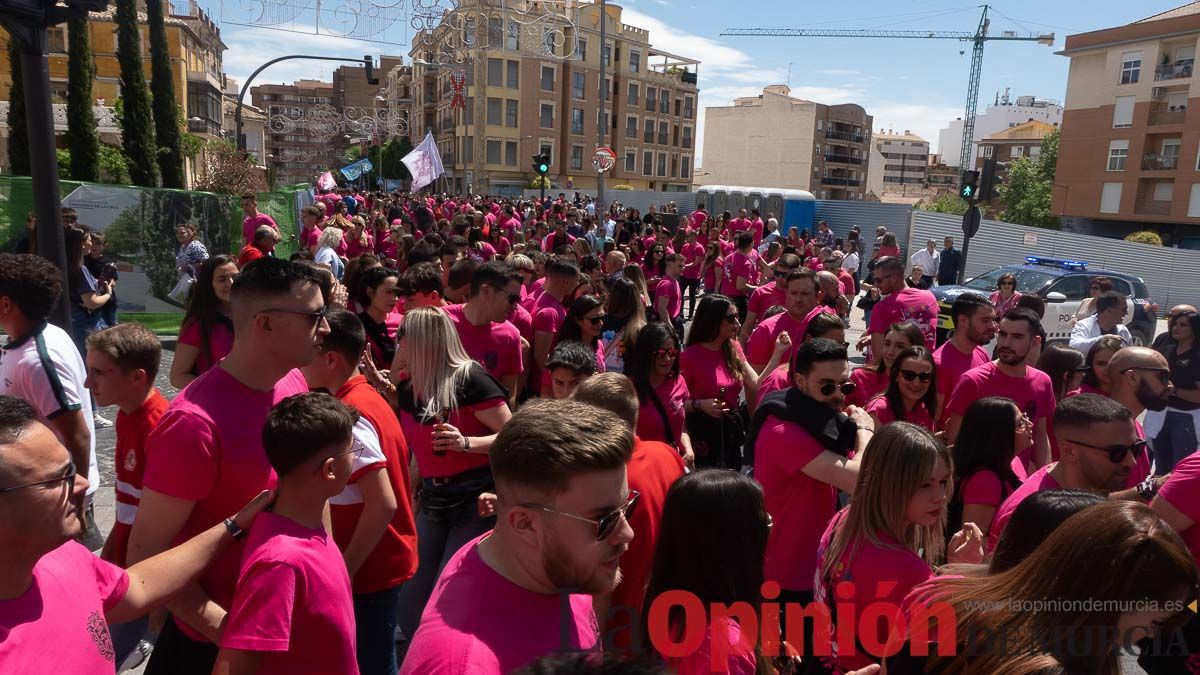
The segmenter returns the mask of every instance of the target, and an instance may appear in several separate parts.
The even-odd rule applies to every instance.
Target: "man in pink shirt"
[[[785,292],[785,312],[771,317],[758,325],[747,344],[746,357],[749,365],[761,374],[771,357],[779,333],[787,332],[791,340],[791,344],[797,346],[804,342],[805,331],[810,320],[818,311],[829,311],[821,303],[823,296],[818,286],[816,277],[811,270],[798,269],[789,273],[784,284]],[[786,357],[790,359],[790,351]]]
[[[954,332],[950,339],[935,350],[933,356],[936,369],[939,407],[944,410],[945,404],[953,388],[967,371],[985,364],[991,359],[983,347],[991,342],[997,331],[995,311],[989,300],[978,293],[962,293],[952,304],[950,312],[954,327]]]
[[[748,309],[748,296],[758,288],[752,283],[756,277],[756,259],[751,255],[753,251],[753,242],[752,235],[747,232],[739,232],[735,238],[736,251],[726,257],[720,279],[720,292],[733,300],[738,309],[741,316],[745,316]]]
[[[540,391],[542,375],[555,337],[566,316],[567,312],[564,301],[578,283],[579,273],[578,267],[573,263],[552,258],[546,264],[546,281],[543,292],[531,310],[534,331],[533,354],[534,366],[530,373],[529,384],[535,394]]]
[[[128,559],[134,564],[218,523],[231,511],[264,489],[273,487],[276,479],[262,446],[261,426],[272,406],[288,396],[309,390],[299,369],[315,359],[322,337],[329,332],[318,272],[308,265],[266,257],[245,269],[234,283],[230,296],[236,337],[228,357],[193,381],[177,396],[148,440],[146,470],[141,504],[131,532]],[[233,597],[243,547],[226,549],[200,579],[173,598],[170,607],[175,621],[166,623],[150,662],[147,673],[191,673],[213,668],[222,624]]]
[[[1041,321],[1034,312],[1026,308],[1016,308],[1008,312],[1000,323],[997,359],[965,372],[954,387],[945,407],[948,418],[946,426],[946,441],[952,444],[956,438],[965,412],[974,401],[984,397],[997,396],[1012,399],[1034,426],[1033,448],[1018,449],[1018,458],[1025,465],[1032,465],[1031,471],[1044,466],[1051,461],[1048,422],[1053,416],[1056,404],[1052,383],[1047,374],[1024,364],[1029,350],[1041,341],[1035,332]]]
[[[517,380],[525,365],[522,360],[521,336],[515,325],[509,322],[508,317],[518,304],[522,277],[504,262],[492,261],[477,267],[471,280],[469,297],[464,304],[447,306],[444,310],[454,324],[466,352],[500,382],[515,399]]]
[[[639,496],[627,488],[626,465],[631,458],[634,440],[629,424],[610,412],[577,401],[546,401],[531,402],[516,412],[497,437],[491,451],[491,466],[497,488],[496,528],[462,547],[445,565],[408,650],[401,673],[508,673],[554,651],[595,649],[599,640],[592,596],[609,593],[618,585],[620,559],[634,535],[626,519]]]
[[[753,244],[756,248],[761,244],[764,234],[765,224],[760,214],[759,210],[756,208],[751,211],[752,218],[748,219],[748,228],[751,232],[754,238]]]
[[[682,254],[672,253],[665,256],[665,275],[658,283],[651,295],[655,298],[655,312],[661,321],[673,327],[678,335],[683,336],[682,307],[682,294],[680,282],[684,265],[684,260]]]
[[[904,321],[912,321],[920,328],[925,338],[926,348],[933,352],[936,346],[936,325],[939,307],[935,296],[928,290],[907,287],[904,280],[904,263],[902,259],[886,255],[877,261],[874,272],[877,288],[885,296],[873,309],[867,332],[871,335],[872,352],[877,359],[883,352],[885,334],[891,324]]]
[[[689,226],[691,230],[704,230],[709,217],[706,207],[702,204],[691,214]]]
[[[265,453],[278,478],[277,496],[271,511],[257,518],[247,538],[236,590],[221,636],[221,646],[214,671],[223,675],[255,675],[259,673],[336,673],[358,675],[355,644],[355,622],[350,577],[341,553],[322,521],[329,500],[343,492],[353,472],[355,460],[364,450],[351,433],[360,416],[356,410],[328,394],[311,392],[290,396],[272,408],[262,432]]]
[[[270,492],[261,493],[237,513],[173,548],[124,570],[95,556],[74,540],[83,532],[82,505],[89,481],[78,473],[70,454],[32,407],[20,398],[0,395],[0,551],[5,552],[0,561],[0,662],[5,673],[114,673],[117,667],[109,625],[134,621],[158,607],[197,577],[216,556],[232,547],[236,533],[245,530],[270,500]]]
[[[740,339],[744,342],[749,340],[760,319],[770,307],[785,304],[786,300],[786,286],[785,282],[790,272],[799,269],[803,263],[796,254],[787,253],[780,256],[773,266],[773,280],[760,286],[751,294],[747,306],[747,311],[743,318]]]
[[[1101,493],[1112,499],[1139,500],[1138,489],[1125,489],[1129,476],[1136,466],[1136,454],[1146,452],[1145,441],[1138,439],[1133,418],[1128,409],[1110,398],[1093,394],[1082,394],[1062,400],[1055,411],[1053,420],[1057,444],[1060,450],[1060,460],[1038,470],[1000,504],[992,521],[988,537],[988,550],[993,550],[1014,510],[1029,495],[1042,490],[1065,488]]]
[[[697,292],[701,285],[701,269],[705,254],[704,246],[698,242],[698,230],[689,229],[685,236],[685,243],[679,252],[683,255],[685,263],[681,281],[682,292],[688,295],[688,313],[689,319],[694,313]]]
[[[313,253],[317,250],[320,235],[322,231],[320,224],[323,218],[322,206],[310,205],[301,210],[302,228],[296,247],[301,250],[306,250]]]
[[[272,217],[258,212],[256,194],[247,192],[241,196],[241,205],[243,212],[243,245],[252,244],[257,228],[261,226],[269,226],[278,232],[278,226]]]

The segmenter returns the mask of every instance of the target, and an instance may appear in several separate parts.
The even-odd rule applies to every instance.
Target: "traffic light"
[[[975,201],[978,197],[978,189],[980,177],[980,172],[972,170],[962,171],[960,183],[959,196],[965,200],[970,201]]]
[[[533,156],[533,169],[536,174],[540,176],[544,176],[548,174],[550,159],[548,153],[540,153]]]
[[[379,85],[379,79],[374,74],[374,63],[371,55],[364,55],[363,59],[365,68],[365,73],[368,84],[373,85]]]
[[[985,159],[977,193],[979,201],[986,202],[999,197],[999,188],[1003,183],[1004,175],[1008,166],[993,159]]]

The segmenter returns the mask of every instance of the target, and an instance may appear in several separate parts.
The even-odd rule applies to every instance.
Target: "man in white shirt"
[[[1122,323],[1127,310],[1126,298],[1115,291],[1109,291],[1101,294],[1096,300],[1096,314],[1077,322],[1072,330],[1069,343],[1070,347],[1087,354],[1092,345],[1107,335],[1118,335],[1126,345],[1133,345],[1131,333]]]
[[[923,273],[921,278],[928,288],[933,286],[935,277],[940,260],[940,255],[935,246],[935,241],[932,239],[927,240],[926,248],[918,251],[911,256],[910,261],[912,267],[920,267]]]

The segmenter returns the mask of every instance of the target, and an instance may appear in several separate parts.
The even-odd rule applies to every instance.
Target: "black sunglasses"
[[[510,305],[514,305],[518,303],[521,299],[519,294],[515,293],[507,293],[507,301]],[[500,287],[492,284],[486,284],[495,290],[501,293],[506,293],[506,289]]]
[[[327,306],[323,306],[316,311],[301,310],[297,310],[282,308],[272,308],[261,310],[261,313],[284,313],[302,316],[308,318],[310,323],[314,325],[319,325],[320,321],[325,319],[329,308]]]
[[[63,482],[73,485],[77,474],[76,466],[72,460],[68,460],[67,471],[64,475],[49,479],[4,488],[0,488],[0,494],[11,492],[28,488],[35,487],[53,485]]]
[[[1171,375],[1169,370],[1165,369],[1150,367],[1130,367],[1120,371],[1120,375],[1131,370],[1146,371],[1155,373],[1158,380],[1165,385],[1169,384]]]
[[[820,388],[821,395],[828,396],[833,394],[835,390],[840,389],[843,395],[849,395],[857,389],[857,384],[850,381],[839,384],[829,383],[822,384]]]
[[[596,541],[603,541],[612,535],[622,518],[629,519],[632,515],[641,494],[637,491],[630,491],[629,497],[625,504],[616,510],[597,519],[589,518],[566,512],[560,511],[544,505],[533,503],[523,503],[518,505],[525,508],[534,508],[549,513],[591,523],[596,526]]]
[[[918,379],[923,383],[928,383],[932,378],[932,372],[919,372],[905,369],[900,370],[900,374],[906,382],[911,382]]]
[[[723,318],[727,323],[734,324],[739,323],[740,319],[738,314],[734,313],[735,314],[728,314]]]
[[[594,316],[590,317],[584,317],[584,319],[590,323],[595,326],[601,325],[604,320],[607,316],[604,314]]]
[[[1132,452],[1135,458],[1142,454],[1149,444],[1144,440],[1139,440],[1129,445],[1098,446],[1071,439],[1066,439],[1070,442],[1086,447],[1106,452],[1110,461],[1114,463],[1119,463],[1123,462],[1127,454]]]

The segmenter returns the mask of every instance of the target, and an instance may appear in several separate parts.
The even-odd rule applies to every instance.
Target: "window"
[[[1118,213],[1122,194],[1122,183],[1103,183],[1101,201],[1099,211],[1102,213]]]
[[[1200,217],[1200,183],[1191,185],[1187,215],[1189,217]]]
[[[678,147],[680,143],[680,128],[678,124],[673,125],[672,132],[672,146]]]
[[[647,111],[654,112],[657,106],[656,100],[657,90],[653,87],[648,87],[646,91],[645,100],[645,108]]]
[[[501,156],[501,141],[496,139],[488,139],[486,142],[486,162],[489,164],[500,164]]]
[[[1012,146],[1010,150],[1010,157],[1015,159],[1023,156],[1024,152],[1024,146]]]
[[[585,61],[587,56],[587,42],[586,38],[580,37],[577,40],[577,58],[581,61]]]
[[[487,86],[492,87],[503,87],[503,76],[504,62],[500,59],[493,59],[489,58],[487,61]]]
[[[659,153],[657,159],[657,176],[662,177],[666,177],[666,157],[667,157],[665,153]]]
[[[629,53],[629,72],[636,73],[640,72],[640,63],[641,55],[639,51],[631,50]]]
[[[660,105],[659,108],[659,112],[663,114],[669,114],[670,112],[671,93],[668,90],[664,89],[659,92]]]
[[[611,99],[611,95],[613,87],[611,78],[605,78],[603,93],[603,100],[608,101]]]
[[[517,165],[518,141],[506,141],[505,146],[504,161],[505,165],[514,167]]]
[[[505,46],[507,50],[517,51],[520,49],[519,42],[519,38],[521,27],[517,21],[511,20],[508,23],[508,32],[506,37]]]
[[[1107,171],[1125,171],[1126,165],[1128,154],[1129,140],[1110,140],[1108,156]]]
[[[540,107],[539,126],[543,128],[553,128],[554,110],[554,105],[552,104],[542,103]]]
[[[611,65],[612,57],[612,45],[605,44],[603,50],[603,62],[606,67]]]
[[[505,101],[505,125],[511,128],[518,128],[518,101],[509,99]]]
[[[571,112],[571,126],[570,131],[572,134],[581,135],[584,133],[584,111],[580,108],[573,108]]]
[[[678,155],[672,155],[671,159],[670,168],[670,178],[678,178],[678,166],[679,160]]]
[[[675,106],[674,113],[677,117],[681,115],[682,99],[675,99]]]
[[[465,142],[464,145],[464,156],[470,161],[474,161],[474,151],[473,144],[474,136],[468,135],[464,137]]]
[[[644,135],[644,142],[653,144],[655,136],[654,130],[655,122],[653,119],[648,118],[645,120]]]
[[[507,87],[513,89],[519,89],[519,62],[511,60],[507,61]]]
[[[502,125],[502,103],[501,99],[488,97],[487,102],[487,114],[486,123],[489,125]]]
[[[691,158],[685,155],[681,158],[680,171],[680,178],[690,178],[690,164]]]
[[[631,174],[636,171],[636,150],[626,150],[624,162],[624,171]],[[1198,185],[1194,187],[1200,187],[1200,185]]]
[[[653,172],[653,153],[649,151],[644,151],[642,154],[642,174],[646,176],[651,176]]]
[[[627,104],[631,106],[638,105],[640,89],[639,83],[635,82],[629,82],[628,87]]]
[[[1067,301],[1078,301],[1088,297],[1090,286],[1090,278],[1084,275],[1072,275],[1062,277],[1051,285],[1046,292],[1056,292],[1061,293],[1066,297]]]
[[[664,120],[658,124],[658,143],[662,145],[668,145],[668,140],[669,124]]]
[[[503,44],[504,38],[504,34],[503,19],[498,16],[491,16],[488,20],[488,45],[498,48]]]
[[[627,124],[626,125],[625,138],[630,138],[637,139],[637,117],[633,116],[627,116],[626,120]]]
[[[1029,147],[1028,152],[1029,157],[1035,159],[1040,157],[1041,151],[1041,145],[1036,145]]]
[[[682,143],[682,148],[689,149],[693,148],[693,141],[692,137],[693,133],[693,128],[689,126],[683,126]],[[819,155],[820,150],[820,146],[818,144],[817,149]]]
[[[581,72],[574,72],[572,75],[572,97],[576,99],[583,99],[585,90],[586,78],[585,74]]]
[[[52,26],[48,28],[49,53],[67,53],[67,48],[66,29],[62,26]]]
[[[1136,52],[1127,52],[1121,55],[1121,67],[1119,84],[1133,84],[1138,82],[1140,77],[1141,59],[1141,51]]]
[[[1132,126],[1132,122],[1134,109],[1135,96],[1122,96],[1115,99],[1113,123],[1113,128],[1128,127]]]
[[[554,91],[554,81],[555,69],[551,66],[542,66],[541,71],[541,81],[540,88],[544,91]]]
[[[1156,201],[1171,201],[1173,198],[1173,192],[1174,182],[1160,182],[1155,184],[1153,194],[1153,199]]]
[[[693,114],[694,102],[692,97],[686,96],[684,99],[684,109],[683,116],[687,119],[693,119]]]
[[[583,147],[578,145],[573,145],[571,149],[569,166],[571,170],[582,170],[583,166]]]

